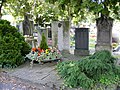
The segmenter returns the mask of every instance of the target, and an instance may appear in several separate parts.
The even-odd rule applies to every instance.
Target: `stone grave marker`
[[[75,47],[74,54],[76,55],[85,56],[89,55],[89,29],[87,28],[75,28]]]
[[[96,51],[105,50],[107,50],[111,52],[112,50],[112,28],[111,28],[113,25],[113,20],[112,19],[110,20],[106,20],[98,19],[97,22],[97,43],[95,47]]]
[[[53,21],[51,25],[52,25],[51,30],[52,28],[52,46],[55,47],[57,46],[60,51],[65,51],[69,52],[70,44],[69,31],[69,22],[67,21]]]

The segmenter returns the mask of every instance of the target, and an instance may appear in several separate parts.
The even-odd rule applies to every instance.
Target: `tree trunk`
[[[102,16],[96,20],[97,32],[97,42],[95,47],[96,51],[105,50],[107,50],[111,52],[112,50],[112,33],[113,19],[103,16]]]
[[[4,1],[5,0],[2,0],[0,4],[0,20],[2,16],[2,8]]]

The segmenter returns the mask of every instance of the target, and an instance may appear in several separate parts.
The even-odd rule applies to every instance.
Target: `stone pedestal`
[[[104,18],[105,17],[97,19],[97,23],[96,21],[97,27],[97,43],[95,47],[96,51],[105,50],[107,50],[111,52],[112,50],[112,30],[113,20],[112,19]]]
[[[35,46],[36,48],[36,41],[37,43],[36,38],[35,40],[33,36],[23,36],[25,37],[25,41],[31,45],[33,49]]]
[[[75,47],[74,54],[76,55],[85,56],[89,55],[89,29],[87,28],[76,28],[75,31]]]
[[[89,50],[85,50],[75,49],[74,51],[74,55],[87,56],[89,55]]]
[[[55,47],[57,46],[60,51],[65,51],[69,52],[69,46],[70,48],[69,44],[69,40],[70,42],[69,37],[69,22],[67,21],[53,21],[52,24],[52,46]]]

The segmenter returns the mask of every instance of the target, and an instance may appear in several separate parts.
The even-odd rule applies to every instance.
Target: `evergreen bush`
[[[118,84],[120,80],[120,66],[116,66],[116,59],[112,56],[110,52],[108,51],[102,50],[104,51],[99,51],[95,53],[91,56],[88,57],[81,60],[75,61],[68,61],[60,63],[58,63],[57,68],[59,75],[64,79],[65,83],[66,86],[73,87],[81,87],[86,90],[90,90],[95,88],[96,87],[97,89],[94,90],[98,90],[98,88],[101,88],[101,87],[105,89],[107,87],[111,85],[112,86],[114,84]]]
[[[47,46],[46,38],[43,32],[42,34],[42,38],[40,46],[40,48],[44,50],[48,49],[48,44]]]
[[[22,56],[24,56],[30,52],[31,48],[28,44],[28,43],[25,42],[24,38],[18,31],[15,27],[10,25],[10,22],[9,22],[5,20],[0,20],[0,65],[2,65],[2,67],[15,67],[21,65],[24,61],[24,57]]]

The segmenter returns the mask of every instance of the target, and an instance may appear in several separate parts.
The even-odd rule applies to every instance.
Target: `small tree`
[[[43,32],[42,36],[41,45],[40,43],[40,48],[44,50],[48,48],[48,46],[46,42],[46,38]]]

